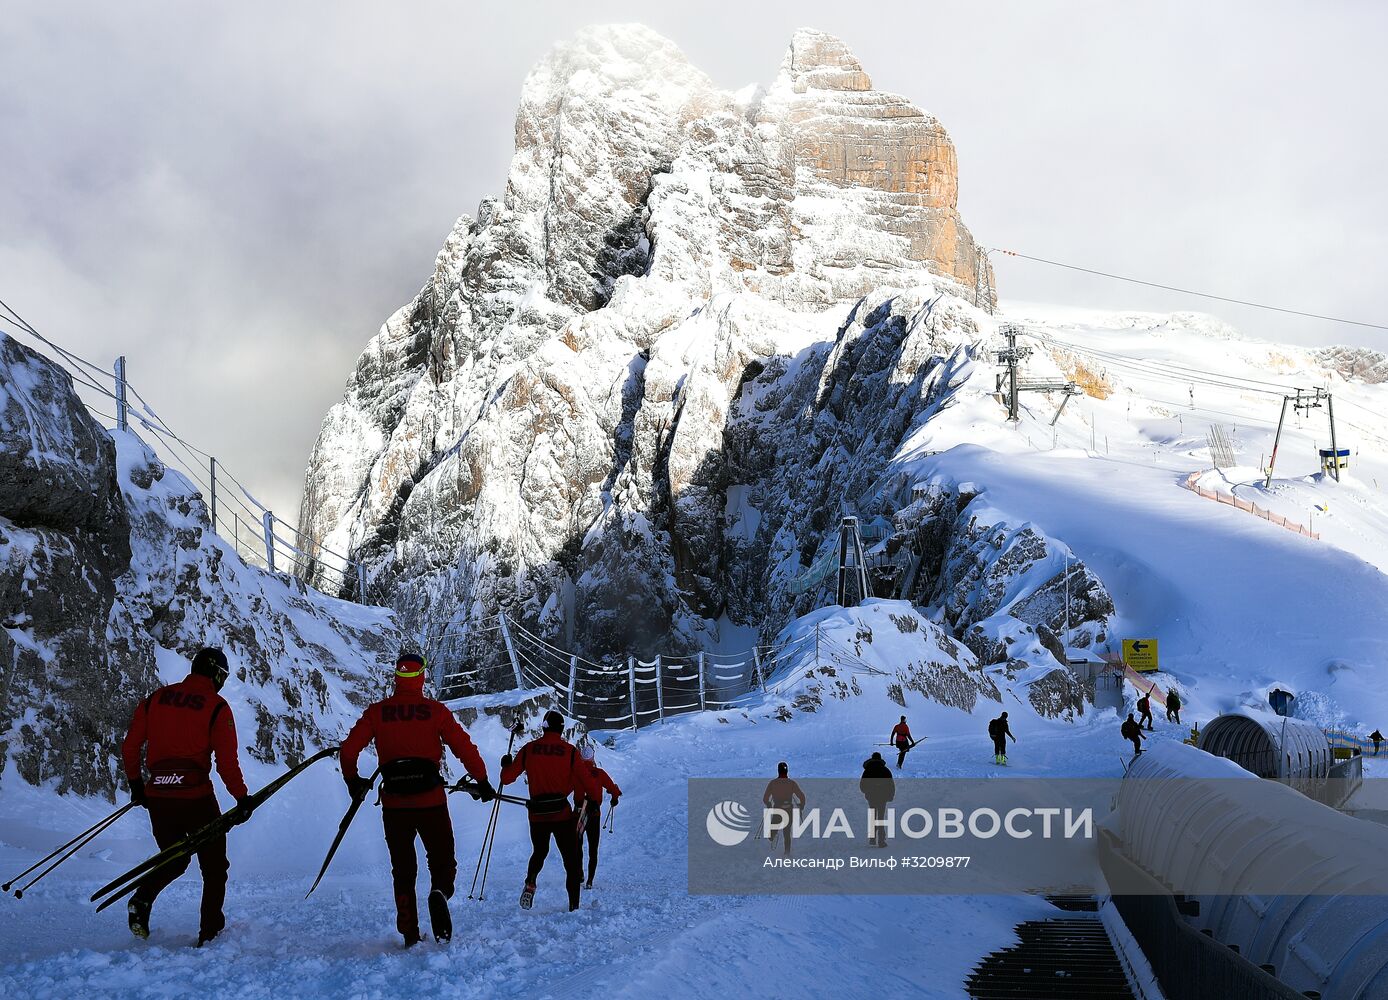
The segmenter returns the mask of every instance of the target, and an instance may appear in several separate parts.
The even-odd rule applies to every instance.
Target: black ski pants
[[[569,816],[561,820],[541,822],[531,819],[530,830],[533,851],[528,865],[526,881],[528,885],[536,885],[538,876],[548,855],[551,837],[558,848],[564,865],[570,911],[578,909],[583,872],[582,849],[577,830],[575,817]]]
[[[423,843],[430,877],[430,890],[440,890],[448,899],[454,894],[457,869],[454,835],[450,816],[446,805],[421,808],[382,808],[384,832],[392,867],[393,889],[397,913],[397,930],[406,937],[418,935],[418,916],[416,892],[418,865],[415,843],[417,837]]]
[[[1138,720],[1138,724],[1141,728],[1145,722],[1148,731],[1153,731],[1153,716],[1150,710],[1143,710]]]
[[[585,800],[586,820],[585,834],[588,848],[588,857],[586,881],[591,884],[594,878],[598,860],[601,829],[601,803],[590,800]]]
[[[911,748],[909,742],[899,741],[895,744],[898,751],[898,759],[896,767],[899,771],[903,766],[906,755]]]
[[[148,798],[147,804],[153,834],[159,849],[164,850],[222,815],[214,794],[194,798]],[[205,938],[221,932],[225,925],[223,909],[229,864],[226,848],[226,835],[222,833],[206,841],[196,852],[203,883],[200,917],[200,930]],[[136,898],[151,904],[164,889],[186,871],[191,861],[191,855],[186,855],[142,880],[134,893]]]

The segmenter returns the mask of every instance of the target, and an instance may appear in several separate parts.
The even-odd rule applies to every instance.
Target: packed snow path
[[[364,810],[314,898],[303,899],[347,800],[338,776],[327,764],[268,805],[249,825],[233,833],[227,931],[208,949],[193,949],[200,882],[192,872],[159,898],[148,944],[129,937],[121,910],[95,915],[85,898],[103,880],[144,856],[150,844],[142,813],[135,813],[99,853],[74,861],[17,902],[7,897],[0,937],[0,985],[10,996],[67,997],[97,993],[126,996],[234,995],[245,1000],[289,994],[373,997],[434,995],[483,996],[672,995],[760,992],[807,996],[853,995],[907,990],[912,996],[961,997],[969,970],[987,953],[1015,942],[1014,925],[1055,914],[1043,899],[1024,897],[692,897],[686,894],[686,777],[772,775],[777,760],[788,759],[799,777],[854,775],[894,720],[895,704],[867,695],[785,723],[733,716],[723,725],[711,713],[630,735],[599,757],[625,790],[612,834],[605,834],[596,885],[577,914],[565,913],[561,865],[553,854],[540,878],[535,909],[526,914],[516,906],[529,845],[521,809],[504,806],[485,902],[466,899],[487,809],[457,795],[451,804],[458,829],[459,889],[453,903],[455,939],[404,951],[394,930],[388,870],[376,809]],[[1086,724],[1021,730],[1006,774],[1118,774],[1124,754],[1114,715]],[[982,777],[999,773],[981,729],[987,719],[916,702],[906,710],[930,739],[910,754],[904,775]],[[4,827],[37,849],[83,821],[76,808],[33,791],[33,802],[69,811]],[[489,761],[506,748],[501,727],[491,719],[473,728]],[[0,855],[5,871],[21,869],[41,853],[5,845]],[[1158,726],[1158,738],[1177,738],[1180,729]]]

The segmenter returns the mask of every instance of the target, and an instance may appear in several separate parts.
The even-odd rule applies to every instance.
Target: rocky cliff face
[[[0,334],[0,672],[0,757],[30,784],[53,783],[58,791],[110,795],[120,784],[119,745],[136,701],[157,686],[185,676],[190,656],[205,644],[225,647],[234,672],[223,691],[234,708],[244,749],[262,761],[292,761],[339,738],[359,705],[376,690],[402,639],[388,612],[349,604],[308,591],[301,583],[246,566],[212,530],[202,498],[187,480],[162,464],[135,434],[105,431],[86,411],[66,374],[43,357]]]
[[[131,563],[130,527],[118,480],[114,442],[76,400],[68,376],[11,339],[0,334],[0,669],[4,676],[0,708],[0,758],[9,760],[20,777],[34,784],[56,778],[59,790],[90,794],[114,788],[118,748],[131,707],[156,677],[150,643],[130,633],[117,608],[116,581]]]
[[[300,528],[314,541],[365,560],[412,630],[434,635],[445,625],[505,610],[538,632],[589,655],[711,644],[730,623],[773,633],[813,599],[788,588],[816,553],[841,507],[869,513],[891,504],[874,488],[912,428],[951,401],[988,322],[971,304],[976,284],[992,288],[985,261],[958,215],[955,151],[941,124],[902,98],[880,92],[841,41],[818,32],[798,31],[771,86],[731,94],[718,90],[667,41],[642,27],[587,30],[546,58],[524,85],[506,194],[455,225],[423,290],[370,341],[320,434],[306,477]],[[313,583],[332,583],[310,562],[298,570]]]

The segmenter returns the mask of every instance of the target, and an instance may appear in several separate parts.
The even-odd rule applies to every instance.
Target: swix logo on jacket
[[[228,792],[237,799],[248,793],[239,764],[236,731],[232,711],[207,677],[191,673],[186,679],[158,690],[137,705],[121,750],[127,778],[133,782],[141,779],[141,753],[143,749],[151,776],[146,793],[153,797],[194,798],[213,794],[210,775],[214,753],[218,773]]]
[[[511,765],[502,771],[501,779],[504,784],[512,783],[524,772],[527,776],[531,800],[550,800],[543,808],[531,810],[530,822],[558,822],[572,817],[568,801],[569,794],[581,794],[599,800],[602,794],[587,765],[578,754],[577,750],[556,732],[547,732],[540,738],[526,744],[515,757]]]
[[[358,758],[367,745],[374,741],[378,760],[383,765],[406,758],[422,759],[441,763],[445,744],[463,764],[468,774],[478,781],[487,777],[486,766],[471,739],[450,710],[442,703],[423,697],[423,676],[416,678],[397,678],[395,692],[391,697],[369,706],[353,727],[342,744],[339,757],[344,777],[353,778],[359,775]],[[417,794],[393,794],[381,791],[381,803],[384,808],[422,808],[445,805],[446,791],[441,785]]]

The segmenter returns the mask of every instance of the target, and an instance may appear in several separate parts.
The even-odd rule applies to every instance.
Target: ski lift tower
[[[837,593],[837,604],[843,607],[856,606],[873,595],[869,588],[866,565],[857,516],[846,516],[841,519],[840,532],[840,548]],[[850,606],[848,599],[849,591],[854,587],[857,591],[857,596]]]

